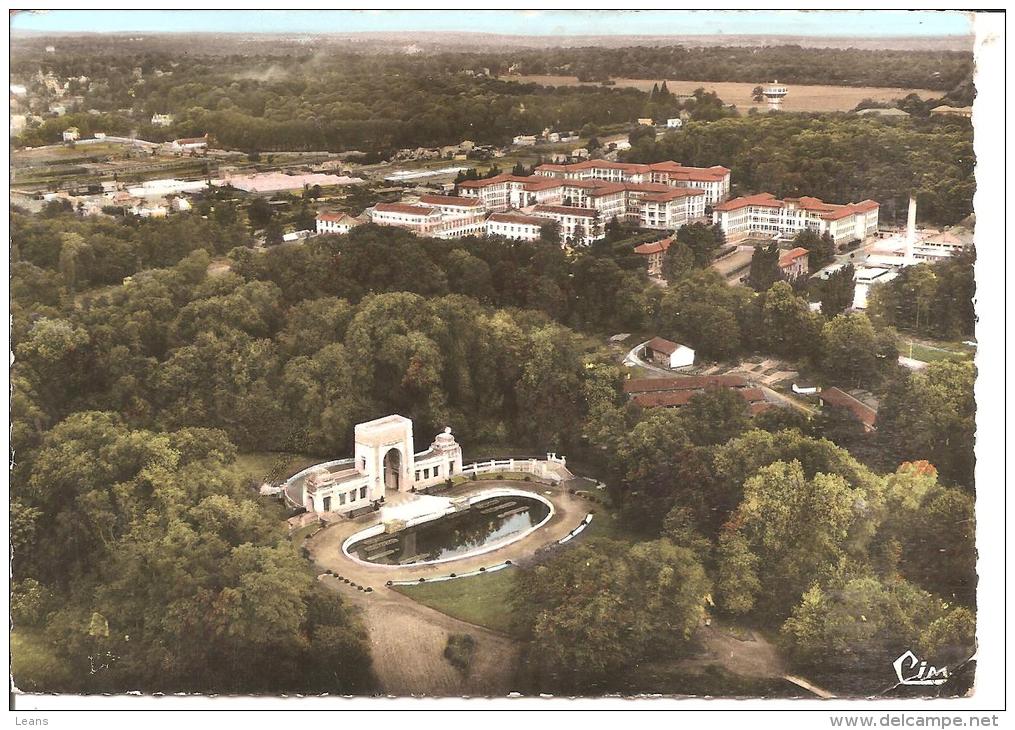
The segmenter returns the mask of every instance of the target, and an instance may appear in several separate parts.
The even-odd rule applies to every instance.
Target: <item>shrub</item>
[[[470,634],[453,634],[448,637],[448,641],[444,653],[444,657],[457,669],[467,676],[470,666],[475,650],[475,640]]]

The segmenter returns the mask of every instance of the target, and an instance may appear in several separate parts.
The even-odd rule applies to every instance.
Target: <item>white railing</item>
[[[466,476],[488,473],[505,472],[518,472],[527,473],[556,482],[561,481],[562,477],[554,466],[566,470],[566,457],[559,457],[554,453],[547,453],[545,461],[535,458],[523,459],[517,459],[513,458],[475,462],[464,465],[460,473]]]

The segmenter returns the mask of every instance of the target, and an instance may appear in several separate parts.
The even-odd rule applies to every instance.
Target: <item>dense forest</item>
[[[526,51],[484,54],[366,55],[346,51],[276,55],[182,55],[159,52],[142,53],[114,44],[113,48],[88,49],[76,54],[19,54],[12,64],[12,74],[28,86],[30,98],[45,95],[38,72],[69,80],[68,94],[85,96],[84,107],[100,113],[97,119],[76,118],[85,128],[107,125],[111,134],[131,127],[140,137],[154,141],[209,133],[219,146],[244,150],[315,150],[380,152],[396,148],[452,144],[468,138],[478,143],[507,144],[514,135],[538,133],[544,129],[579,130],[586,124],[608,125],[632,122],[640,116],[666,117],[680,111],[683,102],[674,98],[663,105],[636,90],[602,87],[544,87],[497,79],[510,68],[531,73],[601,74],[593,69],[620,68],[614,75],[711,81],[734,80],[756,83],[776,76],[786,82],[910,87],[941,90],[941,96],[961,85],[951,104],[971,104],[971,57],[964,53],[834,50],[791,47],[685,49],[681,47]],[[27,144],[50,143],[58,129],[29,130],[23,141]],[[149,118],[158,112],[177,115],[170,128],[152,127]]]
[[[681,46],[608,48],[553,49],[513,53],[514,71],[521,74],[555,74],[575,76],[581,80],[598,81],[613,78],[668,79],[711,81],[764,82],[776,79],[784,83],[802,84],[914,88],[950,91],[972,76],[973,62],[971,53],[952,51],[907,51],[825,48],[819,49],[785,45],[759,48],[723,47],[686,48]]]

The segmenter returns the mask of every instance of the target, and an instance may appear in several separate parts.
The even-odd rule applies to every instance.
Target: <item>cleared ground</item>
[[[850,111],[865,99],[887,102],[914,93],[925,99],[942,97],[944,92],[929,90],[886,87],[862,87],[803,85],[789,85],[789,92],[782,105],[783,111],[808,112]],[[666,80],[668,90],[675,94],[692,94],[698,87],[714,92],[726,103],[736,105],[742,112],[753,107],[763,110],[767,108],[767,104],[754,102],[751,94],[755,87],[767,83],[772,80],[760,80],[756,83]],[[502,76],[504,80],[539,84],[549,86],[600,86],[593,82],[579,82],[574,76],[532,75]],[[663,79],[640,79],[616,78],[613,88],[636,88],[643,91],[650,91],[654,84],[660,84]]]

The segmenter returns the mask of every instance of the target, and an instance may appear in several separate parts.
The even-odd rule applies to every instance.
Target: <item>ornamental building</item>
[[[297,474],[286,482],[285,493],[289,502],[316,513],[335,512],[346,513],[369,508],[398,492],[408,492],[442,483],[462,472],[462,451],[448,427],[437,435],[428,449],[414,453],[412,421],[399,415],[391,415],[356,425],[354,432],[354,457],[317,465]]]

